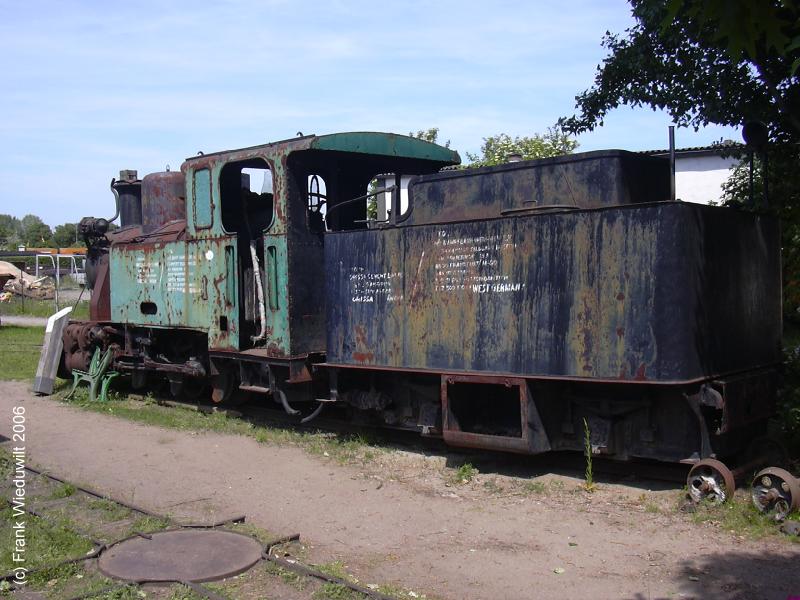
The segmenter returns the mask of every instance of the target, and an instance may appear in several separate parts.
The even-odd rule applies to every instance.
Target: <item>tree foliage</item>
[[[758,210],[768,209],[781,218],[784,318],[800,327],[800,181],[797,177],[786,175],[796,172],[800,161],[800,149],[796,144],[778,146],[770,151],[767,172],[769,196],[765,202],[763,162],[757,157],[754,162],[753,179],[753,197],[752,206]],[[725,205],[746,208],[750,207],[750,173],[749,162],[747,158],[734,168],[730,177],[723,185],[722,201]]]
[[[47,247],[53,245],[52,234],[51,228],[43,222],[41,218],[32,214],[28,214],[22,218],[20,222],[22,243],[26,246],[35,247]]]
[[[60,248],[83,246],[83,241],[77,234],[77,223],[64,223],[66,224],[57,225],[53,231],[53,241],[56,246]]]
[[[577,114],[561,120],[560,124],[569,132],[580,133],[601,125],[607,113],[620,105],[647,106],[666,110],[678,125],[698,128],[710,123],[738,126],[749,120],[761,120],[769,126],[772,140],[800,140],[800,82],[796,74],[800,51],[800,10],[795,0],[630,0],[636,23],[622,35],[607,33],[601,42],[610,52],[598,68],[593,86],[576,97]]]
[[[23,245],[27,247],[78,247],[83,246],[83,241],[79,236],[76,243],[76,223],[67,223],[56,226],[54,231],[38,216],[31,214],[27,215],[21,219],[8,214],[0,214],[0,249],[16,250],[18,246]]]
[[[434,127],[424,130],[420,130],[415,133],[413,132],[409,132],[409,137],[413,137],[419,139],[432,143],[439,143],[438,141],[439,127]],[[444,144],[440,144],[447,148],[450,148],[450,140],[447,140]]]
[[[512,138],[504,133],[484,138],[479,155],[467,153],[470,167],[490,166],[509,162],[510,157],[517,155],[523,160],[527,160],[562,155],[571,153],[577,148],[578,144],[576,140],[559,128],[549,128],[545,134]]]

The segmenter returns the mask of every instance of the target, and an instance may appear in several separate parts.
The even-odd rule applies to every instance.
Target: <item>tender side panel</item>
[[[193,328],[208,332],[209,347],[238,349],[237,289],[236,266],[236,242],[227,238],[148,244],[113,245],[110,253],[111,275],[111,317],[113,321],[132,325]]]
[[[775,267],[778,254],[778,233],[775,221],[731,211],[681,203],[664,203],[628,207],[329,235],[326,239],[328,307],[328,363],[434,370],[509,373],[530,376],[669,382],[687,381],[779,360],[780,310],[780,272]]]

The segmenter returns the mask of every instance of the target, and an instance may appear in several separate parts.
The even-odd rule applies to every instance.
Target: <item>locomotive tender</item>
[[[669,161],[624,151],[594,152],[473,169],[445,169],[460,162],[457,152],[406,136],[362,132],[312,136],[187,158],[179,172],[154,173],[139,181],[130,170],[112,183],[122,227],[109,233],[108,220],[87,218],[80,223],[89,249],[90,321],[72,321],[65,330],[61,374],[86,368],[95,348],[114,349],[113,369],[130,374],[133,387],[145,387],[156,377],[168,379],[174,394],[211,388],[212,401],[229,404],[248,392],[272,398],[292,414],[316,415],[326,403],[347,407],[351,417],[440,437],[451,445],[530,453],[583,448],[584,423],[588,424],[593,452],[619,459],[641,458],[680,462],[734,454],[763,430],[774,408],[781,335],[781,276],[778,220],[770,216],[671,200]],[[390,209],[368,219],[369,204],[377,197]],[[373,180],[388,173],[396,185],[376,191]],[[401,176],[414,176],[401,192]]]

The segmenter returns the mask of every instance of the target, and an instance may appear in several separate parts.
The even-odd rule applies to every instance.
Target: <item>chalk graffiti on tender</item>
[[[509,275],[498,272],[501,265],[501,252],[515,250],[517,246],[511,234],[485,235],[469,237],[450,237],[447,230],[440,230],[436,241],[434,290],[440,292],[470,291],[477,294],[518,292],[524,289],[526,284],[512,281]]]
[[[511,280],[511,275],[500,272],[502,261],[501,252],[513,252],[517,246],[511,234],[474,236],[470,237],[449,237],[447,230],[441,230],[433,244],[434,278],[433,291],[447,293],[464,292],[476,294],[521,292],[527,284]],[[370,272],[363,266],[354,266],[350,271],[351,299],[352,303],[374,303],[383,296],[387,302],[400,302],[404,301],[403,286],[403,272]]]

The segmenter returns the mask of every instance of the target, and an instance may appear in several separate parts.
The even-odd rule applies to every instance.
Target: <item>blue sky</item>
[[[483,137],[503,132],[513,136],[543,132],[561,116],[572,113],[575,95],[588,87],[605,52],[599,43],[605,31],[620,32],[632,24],[628,3],[618,0],[591,0],[511,2],[401,2],[233,0],[182,2],[24,2],[0,0],[0,92],[0,213],[37,214],[51,225],[114,213],[108,183],[122,169],[138,169],[140,176],[169,166],[176,171],[186,156],[292,137],[300,130],[305,134],[355,130],[406,132],[435,126],[462,156],[479,150]],[[602,128],[580,137],[580,150],[619,148],[636,150],[666,147],[669,116],[646,109],[620,108],[610,114]],[[699,131],[678,129],[678,146],[705,145],[721,138],[741,139],[734,129],[714,127]]]

